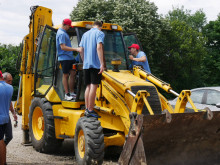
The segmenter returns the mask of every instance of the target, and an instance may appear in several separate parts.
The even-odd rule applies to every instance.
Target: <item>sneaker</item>
[[[65,99],[69,101],[73,99],[75,99],[68,93],[66,94],[65,95]]]
[[[74,92],[73,92],[70,92],[70,96],[74,97],[75,99],[76,95]]]
[[[87,109],[86,108],[84,115],[84,116],[89,117],[91,117],[100,118],[100,117],[94,110],[90,111]]]

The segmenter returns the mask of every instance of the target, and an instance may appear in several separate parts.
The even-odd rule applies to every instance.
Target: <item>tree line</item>
[[[136,33],[148,58],[150,67],[153,74],[163,80],[171,84],[171,85],[175,91],[179,92],[183,89],[190,89],[205,86],[220,86],[220,13],[216,20],[207,22],[206,14],[201,9],[193,13],[183,7],[178,8],[174,8],[165,15],[159,15],[157,12],[157,6],[151,2],[143,0],[89,0],[80,0],[70,13],[70,16],[73,21],[77,21],[88,20],[88,21],[101,20],[105,22],[119,24],[123,29],[123,33],[133,32]],[[2,67],[3,72],[6,71],[11,72],[14,77],[15,92],[17,90],[18,82],[18,76],[19,72],[14,67],[17,59],[18,51],[18,46],[6,45],[0,45],[0,67]]]

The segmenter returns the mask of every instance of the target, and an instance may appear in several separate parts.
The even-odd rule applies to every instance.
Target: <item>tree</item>
[[[193,14],[191,14],[191,10],[185,10],[183,6],[180,8],[173,8],[173,10],[168,12],[169,13],[165,16],[171,21],[173,21],[177,20],[185,22],[195,30],[201,32],[203,27],[204,27],[207,21],[206,20],[206,16],[202,9],[201,9],[197,11]]]
[[[177,91],[181,91],[183,89],[189,89],[197,87],[202,85],[201,78],[201,66],[202,60],[206,53],[206,50],[204,46],[205,42],[205,38],[203,37],[201,33],[195,30],[184,22],[176,20],[170,22],[171,30],[167,35],[167,43],[166,54],[162,58],[161,68],[163,68],[164,76],[164,80],[169,80],[172,84],[172,85]]]
[[[194,14],[191,14],[189,10],[184,10],[183,6],[181,9],[174,9],[168,13],[165,18],[160,19],[167,23],[162,23],[164,25],[160,34],[160,45],[157,49],[156,59],[154,56],[154,65],[159,64],[160,77],[164,80],[170,82],[175,90],[180,92],[183,89],[189,89],[203,85],[201,69],[202,67],[202,59],[207,54],[205,46],[206,39],[199,30],[203,28],[203,23],[206,21],[205,16],[202,11],[198,11]]]
[[[203,30],[203,34],[207,37],[208,41],[206,42],[206,46],[208,51],[207,55],[204,57],[203,62],[203,69],[202,67],[204,82],[206,86],[219,86],[220,78],[220,13],[216,21],[211,21],[205,26]]]
[[[154,55],[155,51],[154,52],[155,49],[158,45],[159,36],[161,31],[162,23],[157,12],[157,8],[154,3],[148,2],[150,1],[140,0],[119,0],[115,2],[115,6],[113,11],[112,14],[113,18],[112,16],[111,22],[116,23],[122,26],[125,33],[128,32],[132,32],[136,33],[139,39],[142,44],[144,50],[147,54],[148,58],[150,62],[151,63],[153,55]]]
[[[99,0],[101,1],[95,0],[80,0],[76,6],[71,13],[71,18],[73,21],[86,20],[94,21],[95,20],[104,20],[104,22],[115,23],[120,25],[123,29],[123,33],[132,32],[136,33],[138,37],[142,44],[144,51],[146,52],[151,66],[152,58],[155,53],[156,48],[160,47],[160,45],[158,46],[161,29],[163,25],[157,13],[157,8],[154,3],[148,1],[142,0]],[[155,70],[153,66],[151,70]]]
[[[18,92],[19,80],[19,73],[17,69],[16,70],[16,66],[18,55],[18,48],[17,46],[13,46],[9,44],[10,45],[1,45],[0,43],[0,67],[2,70],[2,72],[8,72],[12,74],[13,78],[13,85],[14,89],[13,98],[11,99],[15,100]]]
[[[79,0],[78,4],[73,9],[73,10],[70,15],[71,16],[71,20],[76,21],[88,21],[101,20],[105,22],[110,22],[110,21],[112,18],[112,12],[114,8],[115,3],[114,0]]]

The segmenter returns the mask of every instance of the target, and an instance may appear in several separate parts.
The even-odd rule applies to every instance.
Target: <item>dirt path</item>
[[[70,139],[65,141],[61,149],[62,150],[60,150],[53,154],[48,154],[40,153],[34,150],[32,146],[25,146],[21,144],[22,142],[21,118],[21,117],[22,116],[18,116],[18,127],[14,128],[13,129],[13,136],[14,136],[12,140],[7,147],[7,164],[10,165],[36,165],[40,164],[47,165],[75,165],[77,164],[75,160],[74,151],[73,140]],[[111,156],[107,155],[109,156],[105,156],[104,165],[116,165],[117,163],[118,155],[114,156],[115,155]],[[12,124],[14,125],[14,121]],[[13,118],[12,116],[11,119]]]

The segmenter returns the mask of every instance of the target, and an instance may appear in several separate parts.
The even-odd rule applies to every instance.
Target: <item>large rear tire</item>
[[[81,165],[101,164],[102,164],[104,156],[104,138],[103,129],[100,124],[100,122],[95,118],[91,118],[83,117],[78,120],[75,131],[74,146],[76,159],[78,164]]]
[[[29,131],[33,147],[39,152],[44,152],[46,153],[53,152],[62,145],[62,140],[56,139],[55,134],[55,129],[53,115],[52,107],[50,103],[44,98],[43,99],[35,97],[32,101],[30,108],[29,119]]]

